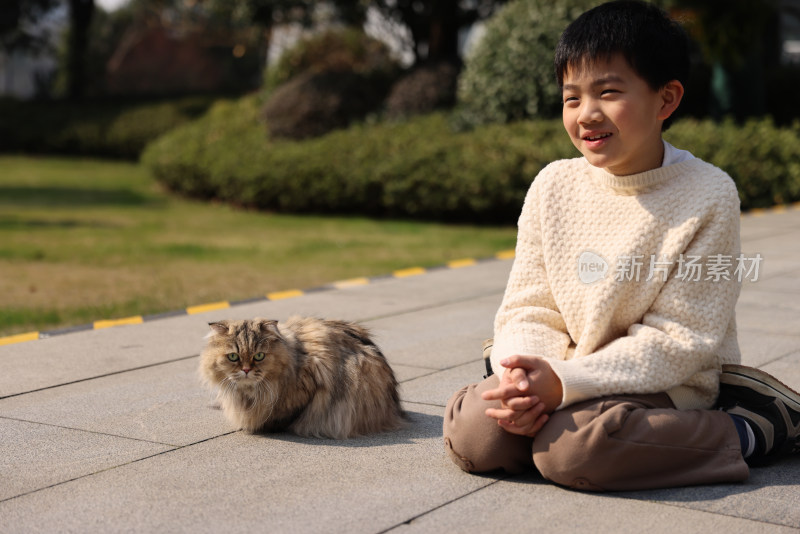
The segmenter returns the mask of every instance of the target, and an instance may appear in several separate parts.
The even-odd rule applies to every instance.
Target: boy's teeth
[[[585,138],[588,140],[596,140],[604,138],[609,136],[611,134],[606,133],[598,135],[589,137]]]

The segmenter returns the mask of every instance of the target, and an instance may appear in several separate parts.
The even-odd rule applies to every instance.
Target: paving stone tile
[[[474,360],[482,357],[482,341],[492,336],[494,316],[500,304],[503,295],[499,293],[471,300],[367,322],[368,326],[390,362],[442,369]]]
[[[572,532],[594,532],[622,534],[659,533],[670,534],[675,533],[740,532],[767,534],[797,532],[793,528],[720,514],[711,514],[674,505],[627,498],[613,494],[591,494],[566,490],[548,483],[535,474],[499,481],[394,529],[392,533],[458,532],[480,534],[511,531],[560,534]]]
[[[481,381],[486,370],[482,359],[463,364],[431,375],[424,376],[402,383],[400,389],[402,398],[409,402],[414,402],[438,406],[443,409],[452,395],[464,386]]]
[[[774,280],[783,277],[797,277],[798,273],[798,265],[800,262],[800,258],[793,255],[778,256],[774,255],[770,255],[763,260],[757,271],[743,274],[743,285],[746,289],[748,286],[756,288],[766,281],[773,281],[773,284],[779,283]],[[751,254],[750,258],[756,254]]]
[[[738,335],[740,348],[742,355],[742,364],[751,366],[759,367],[795,352],[800,351],[800,332],[795,335],[765,333],[760,331],[753,331],[739,328]]]
[[[17,532],[71,532],[100,531],[169,532],[379,532],[493,482],[491,477],[464,476],[446,457],[441,439],[441,416],[431,407],[407,405],[414,421],[404,430],[361,439],[343,441],[308,439],[283,434],[264,436],[234,433],[0,503],[0,517]]]
[[[796,235],[800,228],[793,229],[774,233],[772,235],[764,236],[754,239],[743,239],[741,246],[742,253],[747,257],[751,257],[757,253],[764,257],[762,267],[766,268],[772,259],[781,259],[789,257],[797,257],[797,253],[795,249],[786,246],[787,242],[796,239]]]
[[[755,242],[760,239],[773,237],[778,235],[790,238],[796,230],[800,230],[800,210],[790,210],[783,213],[772,213],[759,216],[746,216],[741,219],[740,231],[743,242]]]
[[[766,292],[768,297],[777,293],[783,293],[789,296],[800,298],[800,270],[795,270],[790,272],[782,272],[780,276],[768,277],[752,284],[753,286],[757,286],[758,290]],[[795,265],[800,264],[800,260],[796,260]]]
[[[773,525],[780,525],[800,529],[800,457],[794,457],[764,468],[751,469],[750,477],[746,482],[739,484],[725,484],[629,493],[626,497],[667,504],[679,507],[704,511],[717,517],[730,516],[754,520]]]
[[[795,391],[800,393],[800,349],[792,354],[785,356],[766,365],[759,367],[774,376]]]
[[[438,372],[437,369],[426,368],[399,364],[391,364],[393,371],[398,382],[404,382],[423,376]]]
[[[770,306],[768,301],[758,305],[750,303],[737,306],[736,311],[737,327],[743,330],[754,330],[767,333],[793,335],[800,332],[800,310]]]
[[[795,312],[800,311],[800,293],[796,293],[789,291],[780,291],[760,286],[760,282],[755,284],[750,288],[743,290],[739,297],[737,304],[737,309],[743,309],[749,307],[775,309],[779,310],[784,309],[790,312]],[[800,271],[797,276],[800,278]]]
[[[0,416],[12,417],[54,425],[63,425],[80,429],[160,442],[181,446],[237,429],[229,425],[219,410],[215,409],[212,396],[203,389],[196,377],[197,357],[188,360],[97,379],[0,400]],[[398,381],[409,383],[421,376],[433,376],[433,369],[393,364]],[[403,399],[413,401],[417,399],[405,397],[405,386],[401,385],[400,391]]]
[[[121,465],[171,449],[166,445],[82,431],[61,427],[8,419],[0,417],[0,493],[0,501],[63,482]],[[6,526],[0,526],[0,531],[5,531]]]
[[[213,409],[211,395],[202,388],[196,374],[198,358],[190,359],[72,384],[0,400],[0,416],[16,418],[31,421],[175,445],[184,445],[231,431],[220,411]]]

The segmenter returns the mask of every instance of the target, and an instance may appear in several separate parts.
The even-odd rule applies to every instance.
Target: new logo
[[[578,260],[578,271],[579,279],[585,284],[590,284],[595,282],[604,278],[608,272],[609,268],[608,262],[600,256],[590,251],[585,251],[580,256]]]

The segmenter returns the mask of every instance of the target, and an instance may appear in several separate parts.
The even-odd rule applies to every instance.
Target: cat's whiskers
[[[265,404],[269,405],[269,412],[266,417],[267,420],[269,420],[274,410],[276,402],[274,391],[270,385],[268,381],[263,380],[258,382],[258,386],[259,404]],[[261,402],[263,397],[263,403]]]
[[[226,376],[220,384],[220,394],[225,397],[232,397],[234,392],[236,392],[237,388],[236,380],[230,376]]]

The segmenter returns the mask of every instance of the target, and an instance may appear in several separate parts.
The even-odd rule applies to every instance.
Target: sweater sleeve
[[[567,360],[551,359],[550,363],[562,382],[564,394],[561,407],[587,399],[616,394],[640,394],[668,392],[680,409],[680,389],[694,386],[708,387],[716,379],[720,365],[718,353],[734,317],[734,309],[741,285],[733,271],[740,251],[739,234],[739,200],[733,184],[698,223],[698,228],[683,252],[683,259],[699,259],[704,268],[698,281],[694,276],[680,276],[681,262],[676,262],[661,290],[642,319],[628,328],[627,333],[588,355]],[[732,263],[725,278],[709,272],[708,265]],[[709,383],[693,385],[692,381],[704,381]]]
[[[526,197],[518,224],[518,234],[514,261],[501,305],[496,315],[494,325],[494,344],[491,356],[491,362],[494,373],[501,377],[505,369],[498,363],[503,359],[512,355],[532,355],[560,359],[564,357],[570,342],[565,322],[556,304],[550,288],[542,254],[541,232],[538,218],[537,185],[535,180]]]

